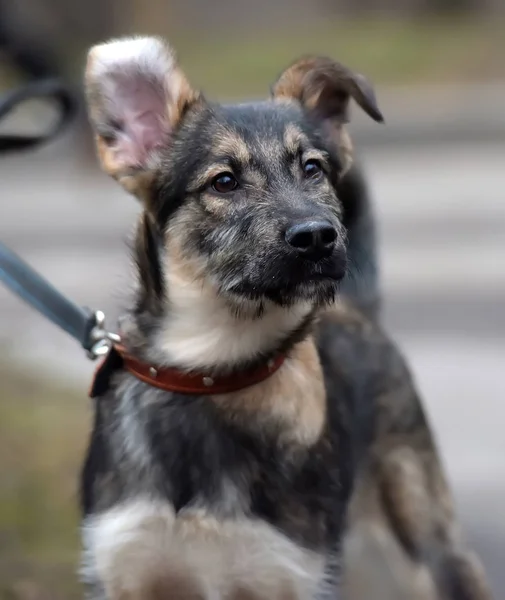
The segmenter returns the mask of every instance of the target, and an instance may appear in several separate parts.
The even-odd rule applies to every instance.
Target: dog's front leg
[[[491,594],[483,570],[477,557],[467,549],[458,530],[450,495],[434,452],[421,452],[407,446],[400,446],[380,453],[372,462],[357,487],[351,506],[349,532],[345,542],[346,586],[348,600],[491,600]]]
[[[202,600],[207,597],[203,592],[185,559],[185,554],[177,537],[176,517],[172,508],[167,502],[148,499],[135,499],[87,519],[84,526],[84,536],[86,548],[85,556],[84,579],[90,588],[90,600],[197,600]],[[102,590],[96,593],[91,590]]]

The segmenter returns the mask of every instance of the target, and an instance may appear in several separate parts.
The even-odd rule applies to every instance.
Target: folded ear
[[[371,118],[378,122],[383,122],[383,117],[378,107],[373,87],[364,76],[353,72],[344,66],[326,57],[308,57],[299,60],[286,69],[273,86],[273,95],[277,98],[290,98],[298,100],[305,108],[316,111],[321,118],[335,119],[341,123],[348,122],[348,106],[351,96]]]
[[[192,89],[184,75],[177,65],[175,57],[170,47],[158,38],[149,37],[119,39],[95,46],[89,52],[85,75],[85,83],[90,120],[95,132],[99,158],[103,169],[122,184],[126,190],[142,198],[158,167],[160,150],[168,145],[172,134],[176,130],[188,109],[198,100],[199,94]]]
[[[299,60],[285,70],[272,87],[273,97],[279,99],[290,99],[298,101],[304,108],[315,116],[325,121],[330,128],[331,132],[338,135],[338,141],[349,158],[351,151],[350,141],[342,126],[349,121],[349,112],[348,108],[351,97],[375,121],[380,122],[384,120],[378,105],[373,88],[365,77],[326,57],[307,57]]]

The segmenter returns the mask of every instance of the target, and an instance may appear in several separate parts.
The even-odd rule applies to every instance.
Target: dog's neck
[[[253,362],[274,352],[297,330],[311,312],[312,307],[307,303],[301,303],[288,309],[273,305],[267,305],[260,316],[246,311],[235,312],[227,300],[219,296],[217,291],[211,284],[191,280],[169,268],[166,277],[168,299],[167,308],[156,336],[155,344],[165,364],[182,366],[186,369],[232,371],[236,366]]]
[[[151,317],[155,326],[149,326],[148,339],[141,340],[143,358],[161,366],[174,366],[184,370],[209,371],[226,373],[250,364],[266,360],[280,350],[285,350],[302,336],[301,329],[310,322],[313,309],[309,302],[301,302],[288,308],[265,302],[261,315],[253,310],[235,311],[227,300],[219,295],[216,287],[205,281],[195,279],[194,275],[169,263],[164,269],[165,299],[161,315]],[[151,321],[150,316],[142,315],[142,322]],[[140,333],[145,327],[138,325],[134,328]]]

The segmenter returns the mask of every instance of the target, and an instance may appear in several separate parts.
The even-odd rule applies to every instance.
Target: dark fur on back
[[[190,86],[168,47],[158,40],[136,39],[97,47],[90,54],[87,77],[90,112],[103,168],[144,204],[134,250],[138,273],[138,295],[122,331],[128,351],[142,361],[213,376],[260,364],[283,352],[286,363],[262,383],[229,394],[191,395],[162,391],[135,378],[109,355],[107,384],[96,399],[96,417],[82,479],[84,575],[92,600],[140,600],[226,598],[232,600],[349,598],[353,600],[488,600],[486,581],[459,534],[452,503],[415,387],[400,354],[378,325],[379,285],[373,212],[360,170],[352,164],[350,141],[344,127],[351,97],[377,122],[382,118],[369,82],[329,59],[303,59],[287,69],[274,85],[272,100],[226,107],[210,103]]]

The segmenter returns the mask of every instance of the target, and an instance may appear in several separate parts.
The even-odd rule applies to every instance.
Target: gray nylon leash
[[[105,318],[101,311],[93,312],[86,308],[80,307],[68,299],[13,251],[0,242],[0,280],[15,294],[37,311],[77,340],[91,359],[107,354],[112,343],[119,341],[119,336],[104,330]],[[76,105],[73,96],[65,86],[54,79],[31,83],[20,89],[10,92],[0,100],[0,120],[21,103],[35,98],[47,100],[55,104],[59,110],[59,118],[48,131],[37,135],[0,135],[0,154],[35,148],[54,138],[68,126],[76,112]]]

